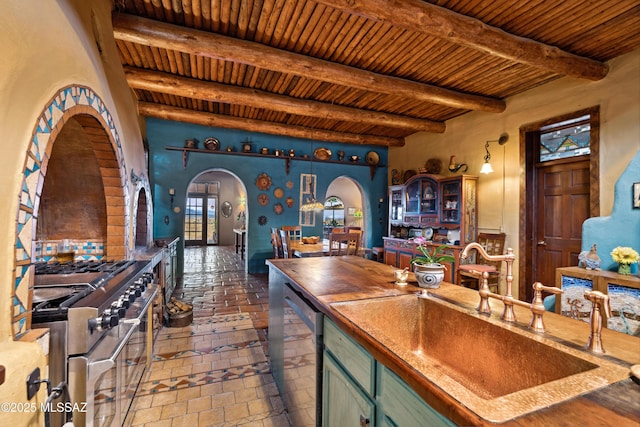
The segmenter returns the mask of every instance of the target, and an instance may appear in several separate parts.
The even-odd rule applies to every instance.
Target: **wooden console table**
[[[622,275],[612,271],[592,270],[576,267],[563,267],[556,269],[556,286],[562,288],[564,292],[556,298],[555,312],[570,317],[588,322],[591,310],[591,303],[584,298],[584,291],[596,290],[609,295],[611,308],[613,316],[609,318],[604,314],[606,321],[603,325],[610,329],[636,336],[640,331],[640,278],[636,275]]]
[[[233,231],[235,235],[235,250],[236,254],[239,253],[241,254],[241,259],[245,260],[244,259],[245,247],[245,243],[246,229],[233,229]]]

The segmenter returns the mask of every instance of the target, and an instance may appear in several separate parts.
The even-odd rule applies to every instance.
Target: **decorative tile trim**
[[[104,102],[90,87],[73,85],[60,89],[44,108],[34,127],[30,143],[26,153],[23,169],[23,179],[19,195],[19,208],[17,215],[15,262],[12,296],[12,329],[15,340],[28,331],[31,323],[32,279],[32,271],[31,262],[36,260],[37,246],[34,241],[37,213],[43,183],[49,159],[53,146],[52,142],[69,119],[77,115],[81,121],[82,116],[90,116],[101,124],[114,149],[123,188],[127,184],[128,180],[120,138],[113,118]],[[128,192],[123,192],[124,204],[126,210],[125,223],[121,239],[126,250],[125,236],[129,235],[129,220],[128,210],[130,205]]]

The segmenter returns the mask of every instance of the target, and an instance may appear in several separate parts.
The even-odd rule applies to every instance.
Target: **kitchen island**
[[[516,417],[495,422],[488,416],[479,415],[474,407],[471,397],[467,400],[465,395],[448,392],[438,383],[436,371],[420,371],[418,366],[409,363],[409,357],[389,344],[384,337],[370,331],[362,320],[352,316],[344,308],[351,302],[377,302],[409,300],[420,288],[412,285],[412,277],[408,286],[396,286],[393,277],[394,267],[356,257],[323,257],[319,258],[267,260],[270,271],[270,294],[269,345],[272,361],[277,365],[283,337],[278,331],[283,321],[277,307],[281,306],[282,288],[285,283],[298,292],[368,354],[383,369],[389,369],[432,409],[454,423],[460,425],[515,425],[526,426],[549,425],[638,425],[640,421],[640,388],[628,376],[629,366],[640,363],[640,339],[605,329],[601,332],[606,356],[596,356],[583,349],[590,332],[588,324],[551,313],[544,313],[545,334],[530,333],[527,326],[531,318],[530,310],[515,306],[517,324],[507,324],[499,319],[503,307],[500,301],[491,300],[492,316],[481,316],[474,312],[479,300],[478,292],[443,282],[441,287],[430,292],[439,305],[449,305],[475,321],[486,322],[524,337],[534,343],[540,341],[553,341],[553,346],[564,349],[588,361],[592,366],[607,365],[617,371],[615,379],[605,382],[599,378],[589,391],[544,407],[536,407]],[[561,380],[531,388],[536,393],[527,395],[529,400],[538,393],[542,401],[557,392]],[[403,315],[381,309],[370,317],[390,317],[388,328],[400,331],[404,325],[391,319],[402,319]],[[524,407],[532,402],[515,402],[520,393],[512,393],[504,400]],[[551,369],[558,362],[552,359],[546,361]],[[515,368],[522,371],[530,368],[524,363]],[[569,376],[580,380],[585,373]],[[571,388],[584,386],[574,381]],[[399,307],[385,304],[379,307]],[[502,397],[486,401],[501,401]],[[274,376],[279,375],[274,366]]]

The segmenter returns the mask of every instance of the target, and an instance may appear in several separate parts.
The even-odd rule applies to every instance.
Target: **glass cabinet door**
[[[407,185],[405,192],[406,202],[406,212],[411,213],[419,213],[420,209],[421,189],[421,181],[417,179]]]
[[[402,198],[403,196],[403,192],[402,188],[392,188],[390,191],[390,213],[389,217],[391,222],[402,221],[403,215],[403,202]]]
[[[420,200],[420,214],[437,214],[438,210],[438,184],[436,181],[426,178],[420,180],[421,185]]]
[[[453,182],[443,183],[442,189],[441,223],[460,223],[460,182],[458,181]]]

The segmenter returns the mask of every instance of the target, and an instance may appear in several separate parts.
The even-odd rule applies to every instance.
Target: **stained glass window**
[[[540,162],[544,162],[554,160],[571,157],[581,156],[590,154],[590,116],[587,115],[543,127],[540,131],[540,149],[539,156]]]

